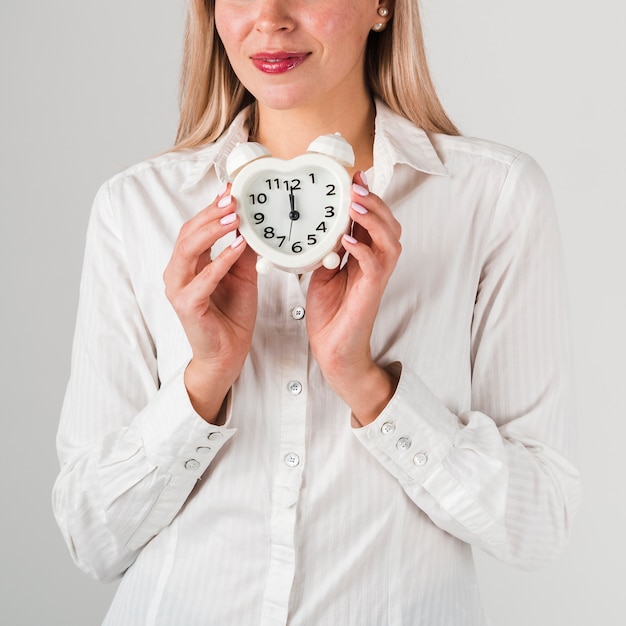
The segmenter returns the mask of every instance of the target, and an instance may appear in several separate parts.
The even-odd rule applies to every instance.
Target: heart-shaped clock
[[[237,212],[240,218],[239,230],[253,250],[259,255],[257,270],[264,275],[274,267],[294,273],[304,273],[323,266],[333,270],[341,263],[338,253],[342,238],[350,224],[349,210],[351,179],[346,169],[354,165],[354,153],[349,143],[338,134],[320,136],[310,144],[306,153],[289,160],[274,158],[264,146],[255,142],[240,143],[234,148],[227,160],[227,172],[233,181],[231,193],[237,199]]]

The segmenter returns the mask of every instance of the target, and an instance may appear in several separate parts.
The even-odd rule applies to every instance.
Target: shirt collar
[[[249,111],[246,107],[239,113],[226,131],[217,141],[197,150],[194,156],[195,162],[188,173],[180,190],[185,191],[197,185],[212,167],[215,168],[218,179],[223,183],[229,179],[226,169],[226,159],[234,147],[239,143],[248,141],[248,133],[245,127]]]
[[[427,133],[412,122],[391,110],[382,100],[376,99],[376,113],[374,155],[374,165],[376,169],[387,166],[391,169],[397,164],[405,164],[419,171],[429,174],[448,176],[449,172],[437,154]]]
[[[386,178],[390,178],[395,164],[404,164],[427,174],[448,175],[448,171],[439,158],[426,132],[405,118],[391,110],[382,100],[376,98],[376,111],[374,157],[375,168]],[[196,151],[194,162],[181,187],[181,191],[186,191],[199,183],[211,168],[215,168],[217,176],[221,182],[228,180],[226,169],[226,159],[236,144],[248,140],[248,134],[245,125],[249,112],[247,108],[240,112],[225,133],[215,142]]]

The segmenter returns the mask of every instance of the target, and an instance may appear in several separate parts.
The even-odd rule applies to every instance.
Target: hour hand
[[[292,221],[299,219],[300,215],[298,211],[295,208],[295,197],[292,190],[291,192],[290,190],[289,196],[290,208],[289,219]]]

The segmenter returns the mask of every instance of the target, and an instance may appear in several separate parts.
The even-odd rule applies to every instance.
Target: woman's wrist
[[[230,378],[223,371],[215,371],[213,367],[208,367],[197,360],[193,359],[189,362],[184,374],[184,383],[191,403],[197,414],[210,424],[220,425],[223,421],[223,413],[222,408],[226,397],[232,385]]]
[[[335,373],[331,376],[326,377],[327,381],[335,391],[350,407],[352,411],[354,426],[359,427],[366,426],[375,420],[389,403],[395,393],[398,382],[398,377],[371,361],[367,367],[352,370],[343,374]]]

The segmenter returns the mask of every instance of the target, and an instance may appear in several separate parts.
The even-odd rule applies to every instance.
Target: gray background
[[[116,587],[91,581],[74,567],[51,515],[50,491],[58,469],[53,441],[67,375],[85,230],[91,201],[99,184],[124,167],[169,147],[175,134],[177,80],[183,24],[183,0],[57,0],[2,0],[0,7],[0,203],[2,302],[0,309],[0,346],[2,418],[0,623],[9,626],[88,626],[100,623]],[[626,380],[624,202],[626,127],[624,5],[615,1],[550,0],[423,0],[423,17],[433,73],[446,108],[465,134],[488,138],[529,152],[542,164],[553,184],[559,210],[569,276],[576,345],[581,466],[586,490],[584,509],[575,526],[570,545],[562,559],[538,572],[521,573],[480,554],[477,561],[487,609],[495,626],[624,624],[623,587],[625,576],[624,444],[626,433],[622,396]]]

